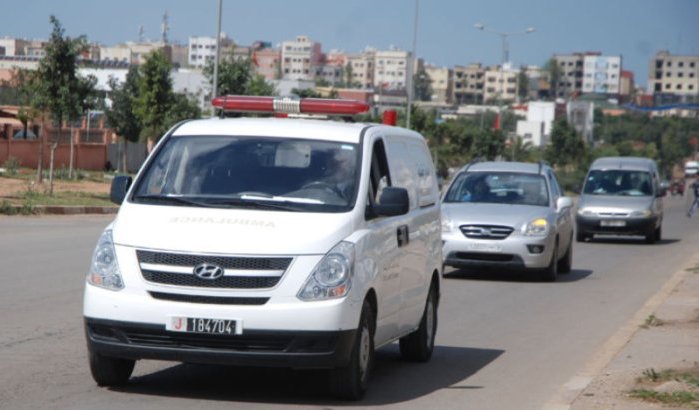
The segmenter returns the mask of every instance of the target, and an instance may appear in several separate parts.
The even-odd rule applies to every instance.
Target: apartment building
[[[445,67],[438,67],[429,65],[425,65],[424,70],[430,81],[430,87],[432,91],[431,100],[432,102],[443,103],[447,103],[451,102],[452,92],[453,70]]]
[[[346,72],[347,56],[344,52],[337,50],[331,50],[330,52],[322,56],[321,60],[321,64],[316,70],[316,79],[322,80],[326,83],[333,86],[345,83],[346,79]]]
[[[375,54],[375,50],[371,49],[368,49],[359,54],[355,54],[347,55],[347,63],[349,74],[352,78],[348,82],[353,86],[357,86],[361,88],[370,88],[374,87],[374,76]]]
[[[409,65],[411,61],[411,53],[409,52],[394,48],[385,51],[377,50],[375,53],[374,76],[374,88],[382,87],[386,89],[390,89],[401,90],[405,89],[408,83],[408,77],[410,74]]]
[[[113,46],[101,46],[99,52],[101,60],[111,61],[137,65],[142,64],[145,60],[145,56],[154,51],[163,49],[167,58],[171,61],[172,55],[170,46],[162,41],[156,42],[128,42]]]
[[[672,94],[683,99],[690,97],[695,97],[699,95],[699,55],[672,55],[667,51],[660,51],[650,61],[648,73],[648,83],[649,91],[655,95],[660,94]]]
[[[255,49],[252,54],[252,61],[254,65],[255,73],[263,76],[269,80],[277,80],[281,78],[281,54],[280,50],[269,47]]]
[[[604,94],[617,97],[620,91],[621,67],[621,56],[606,56],[590,54],[583,57],[583,77],[582,92],[586,94]]]
[[[465,66],[455,66],[452,72],[452,90],[451,101],[457,104],[476,103],[482,103],[485,83],[485,69],[480,63],[476,63]]]
[[[483,98],[485,102],[510,101],[516,100],[518,88],[517,85],[519,71],[507,64],[504,66],[494,66],[485,70],[485,80]]]
[[[322,55],[321,50],[321,44],[313,41],[308,36],[298,36],[292,41],[286,41],[282,42],[281,53],[281,73],[283,78],[293,80],[307,80],[311,81],[315,80],[315,75],[321,64]]]
[[[584,62],[585,54],[581,53],[574,53],[567,55],[562,55],[556,54],[553,57],[559,69],[559,74],[557,83],[552,85],[556,93],[555,98],[567,98],[582,93],[584,73]]]
[[[216,52],[216,37],[198,36],[200,37],[189,37],[188,46],[188,62],[190,67],[202,68],[215,60]],[[232,39],[228,38],[225,33],[221,33],[220,43],[221,51],[220,57],[223,57],[232,52],[234,47],[234,43]]]
[[[635,92],[634,72],[622,70],[621,74],[619,94],[620,98],[624,102],[629,101]]]

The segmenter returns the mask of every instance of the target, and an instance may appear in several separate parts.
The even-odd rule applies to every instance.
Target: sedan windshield
[[[468,172],[457,176],[446,195],[444,202],[496,203],[542,206],[549,206],[549,197],[545,178],[537,174],[506,172]]]
[[[648,196],[652,195],[652,179],[650,173],[642,171],[624,170],[593,170],[588,174],[583,191],[586,194],[601,195],[618,195],[641,196]]]
[[[350,209],[356,198],[356,188],[359,171],[358,144],[311,140],[253,137],[209,136],[172,136],[157,153],[140,180],[132,200],[139,203],[165,204],[178,206],[227,207],[293,211],[343,212]]]

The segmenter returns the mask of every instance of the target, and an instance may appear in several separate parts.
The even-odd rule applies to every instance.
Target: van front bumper
[[[577,230],[578,234],[588,235],[595,234],[624,235],[639,235],[643,236],[654,230],[658,225],[659,220],[658,216],[653,216],[646,218],[623,218],[615,219],[611,218],[589,217],[577,215],[576,220]]]
[[[330,368],[342,366],[349,362],[352,348],[357,330],[327,331],[277,331],[251,330],[239,335],[221,336],[167,331],[163,325],[94,319],[85,317],[85,329],[88,349],[92,352],[111,357],[137,360],[142,359],[163,360],[207,364],[220,364],[244,366],[307,368]]]

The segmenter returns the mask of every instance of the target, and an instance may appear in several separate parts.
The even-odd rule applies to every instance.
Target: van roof
[[[353,123],[304,119],[272,118],[215,118],[187,121],[174,130],[173,136],[217,135],[238,136],[257,136],[318,139],[352,143],[358,143],[363,129],[375,124]]]
[[[596,169],[600,170],[609,169],[624,169],[648,171],[656,169],[656,165],[654,160],[648,158],[638,157],[602,157],[594,161],[590,169]]]

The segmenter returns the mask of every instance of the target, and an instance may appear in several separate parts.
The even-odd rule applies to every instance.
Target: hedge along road
[[[648,300],[695,249],[699,239],[699,220],[688,221],[684,215],[685,198],[667,198],[663,242],[646,246],[642,240],[609,240],[575,245],[573,272],[552,283],[534,282],[515,274],[458,273],[444,280],[435,355],[428,364],[402,363],[395,344],[379,350],[370,389],[365,400],[358,404],[337,403],[326,393],[324,372],[298,372],[270,369],[247,369],[147,361],[138,362],[130,384],[120,389],[99,389],[91,379],[87,363],[81,313],[82,289],[92,250],[101,230],[111,221],[111,216],[78,216],[0,217],[0,309],[3,313],[0,337],[0,409],[87,409],[181,409],[378,407],[399,408],[539,409],[594,356],[599,348]]]

